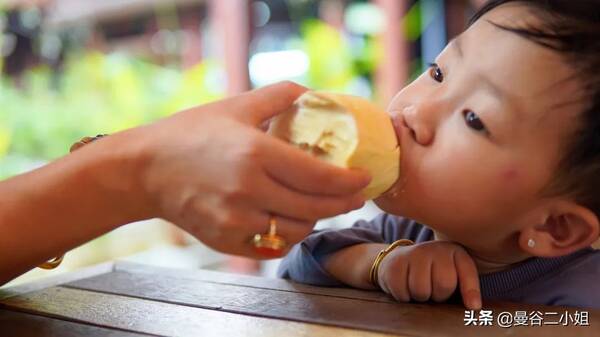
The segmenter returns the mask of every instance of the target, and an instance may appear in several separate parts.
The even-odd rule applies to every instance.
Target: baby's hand
[[[381,262],[378,272],[378,282],[383,291],[389,294],[399,301],[406,302],[411,300],[420,301],[426,301],[430,299],[437,302],[445,301],[453,294],[458,284],[466,308],[475,310],[481,308],[481,298],[478,273],[474,262],[464,248],[457,244],[445,241],[432,241],[409,246],[398,247],[388,254]]]

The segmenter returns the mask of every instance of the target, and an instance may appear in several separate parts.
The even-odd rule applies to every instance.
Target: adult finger
[[[353,169],[347,169],[338,167],[318,159],[276,138],[264,139],[263,147],[269,148],[270,155],[262,158],[263,166],[269,176],[275,179],[284,185],[302,192],[313,194],[330,195],[342,195],[353,194],[358,192],[367,186],[370,181],[369,175],[364,171]]]
[[[258,185],[254,192],[257,205],[272,213],[279,214],[287,217],[309,221],[330,217],[348,212],[361,207],[364,205],[364,198],[360,193],[346,197],[336,196],[325,196],[304,194],[288,188],[276,181],[267,178]]]
[[[298,220],[276,214],[266,213],[266,212],[261,216],[264,220],[266,225],[265,232],[268,232],[269,226],[269,222],[272,217],[276,223],[277,234],[284,238],[288,245],[292,245],[301,241],[312,232],[315,224],[315,222]]]
[[[258,126],[263,122],[276,115],[285,111],[291,107],[296,99],[303,93],[309,89],[290,81],[284,81],[247,92],[231,99],[232,107],[232,113],[236,114],[240,120],[244,121],[254,126]]]
[[[474,310],[481,309],[482,304],[478,272],[474,262],[467,252],[460,250],[454,254],[454,262],[456,267],[461,294],[466,308]]]
[[[273,217],[276,225],[276,234],[285,240],[287,245],[282,253],[282,256],[286,254],[289,249],[295,244],[301,241],[312,232],[315,224],[314,222],[310,222],[292,219],[278,215],[262,212],[250,218],[249,221],[254,223],[253,227],[261,227],[256,234],[268,233],[270,229],[270,218]],[[240,246],[245,250],[241,253],[246,256],[261,259],[267,258],[266,257],[257,252],[251,242],[253,235],[250,237],[242,238],[242,243]]]

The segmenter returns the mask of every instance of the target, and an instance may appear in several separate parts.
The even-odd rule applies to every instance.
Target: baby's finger
[[[380,280],[380,285],[384,291],[392,296],[396,300],[400,302],[408,302],[411,300],[409,287],[408,286],[408,262],[400,261],[393,266],[393,270],[389,271],[394,274]]]
[[[427,260],[415,263],[411,263],[409,267],[408,284],[410,292],[410,296],[413,300],[417,301],[422,302],[429,300],[431,296],[432,290],[432,286],[431,271],[432,263],[431,259],[425,259]]]
[[[432,268],[432,295],[431,297],[434,302],[442,302],[448,299],[455,292],[458,282],[456,268],[448,255],[448,258],[441,261],[434,261]]]
[[[482,305],[478,271],[474,262],[467,252],[459,249],[454,256],[456,269],[457,271],[460,289],[463,299],[466,308],[474,310],[480,310]]]

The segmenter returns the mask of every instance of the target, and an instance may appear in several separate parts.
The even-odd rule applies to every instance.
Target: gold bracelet
[[[371,267],[369,274],[369,280],[376,288],[380,288],[378,281],[378,273],[379,267],[381,263],[385,256],[386,256],[392,251],[396,248],[400,246],[409,246],[415,243],[411,240],[407,239],[401,239],[394,242],[386,248],[380,251],[376,257]]]
[[[39,265],[38,268],[50,270],[50,269],[54,269],[60,265],[64,257],[64,253],[63,255],[56,257],[50,260]]]
[[[84,146],[85,145],[90,143],[103,137],[108,136],[105,134],[100,134],[94,137],[85,137],[80,140],[72,145],[69,152],[72,152]],[[55,257],[52,259],[39,265],[38,268],[45,269],[49,270],[57,268],[62,262],[64,258],[65,254]]]

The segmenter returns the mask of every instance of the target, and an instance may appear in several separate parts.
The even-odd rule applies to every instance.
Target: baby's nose
[[[402,112],[404,124],[410,129],[413,139],[419,144],[425,146],[429,145],[433,142],[434,134],[432,125],[429,124],[425,115],[414,105],[411,105],[404,108]]]

